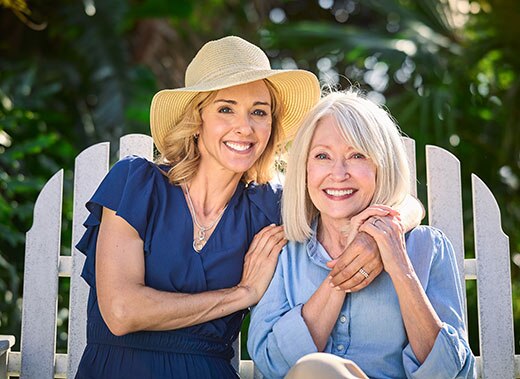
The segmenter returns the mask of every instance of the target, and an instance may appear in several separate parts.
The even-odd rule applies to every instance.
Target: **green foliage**
[[[146,1],[135,2],[135,4],[130,11],[128,15],[130,18],[135,19],[161,17],[183,18],[191,15],[193,8],[193,4],[188,0],[178,0],[174,2],[166,0],[144,0]]]
[[[124,39],[112,26],[123,23],[126,7],[124,0],[97,3],[96,17],[88,17],[80,2],[64,2],[59,7],[37,4],[38,11],[47,18],[48,27],[42,32],[31,31],[10,13],[0,13],[0,24],[13,32],[1,34],[13,36],[9,42],[0,43],[0,220],[0,312],[0,329],[2,334],[20,335],[20,306],[25,234],[31,227],[33,205],[40,190],[50,177],[61,168],[65,168],[62,239],[62,255],[70,254],[72,207],[72,170],[75,157],[83,148],[103,140],[112,141],[129,132],[147,131],[148,107],[150,96],[157,89],[148,70],[130,64]],[[68,280],[60,282],[60,317],[64,318],[60,324],[58,335],[58,349],[65,350],[67,327],[65,309],[68,305]]]

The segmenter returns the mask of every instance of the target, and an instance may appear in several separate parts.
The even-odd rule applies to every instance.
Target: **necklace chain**
[[[203,226],[198,222],[195,210],[190,194],[188,184],[184,183],[186,189],[186,193],[189,207],[193,217],[193,221],[198,228],[198,235],[193,241],[193,247],[196,252],[200,252],[206,243],[207,242],[206,237],[206,232],[212,229],[218,222],[221,218],[224,212],[227,207],[227,205],[222,209],[215,220],[208,226]]]

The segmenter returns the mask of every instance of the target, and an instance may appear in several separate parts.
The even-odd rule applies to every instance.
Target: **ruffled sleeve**
[[[264,219],[257,221],[266,225],[273,223],[279,225],[281,222],[281,210],[280,212],[282,189],[281,185],[273,184],[266,184],[262,185],[254,184],[250,184],[247,189],[248,196],[255,209],[252,214]],[[267,220],[267,224],[265,224],[265,220]]]
[[[91,287],[95,287],[95,261],[96,247],[103,207],[113,210],[116,214],[124,219],[136,230],[143,241],[145,253],[149,253],[150,240],[149,236],[153,227],[152,223],[154,208],[154,191],[156,182],[162,175],[159,168],[146,159],[134,156],[129,156],[116,163],[105,177],[91,199],[87,202],[86,207],[90,213],[83,225],[87,228],[85,233],[76,246],[79,251],[86,255],[86,261],[81,275]]]

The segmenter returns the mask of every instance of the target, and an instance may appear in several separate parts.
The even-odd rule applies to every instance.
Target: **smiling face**
[[[335,119],[331,116],[325,116],[318,122],[310,146],[307,162],[307,189],[311,200],[320,213],[322,222],[333,222],[341,220],[346,221],[366,208],[370,203],[375,192],[376,180],[376,165],[367,157],[348,144],[336,125]]]
[[[200,164],[200,169],[208,169],[214,172],[223,171],[241,175],[251,168],[264,151],[271,135],[272,123],[271,100],[270,92],[262,80],[246,84],[219,90],[211,103],[202,110],[202,124],[199,137],[198,145],[201,157]]]

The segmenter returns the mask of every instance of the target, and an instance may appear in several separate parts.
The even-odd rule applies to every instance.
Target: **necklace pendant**
[[[185,191],[188,204],[194,225],[194,228],[196,225],[199,229],[193,241],[192,245],[194,250],[198,253],[202,250],[206,243],[206,231],[210,230],[218,223],[227,207],[227,205],[222,209],[215,220],[208,226],[203,226],[198,222],[195,209],[190,195],[189,188],[186,183],[184,183],[186,191]]]
[[[193,243],[193,248],[197,253],[201,253],[200,252],[204,246],[206,241],[198,239],[200,240],[194,240]]]

